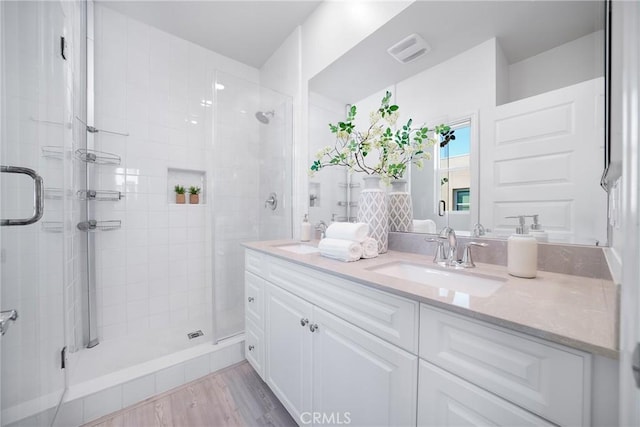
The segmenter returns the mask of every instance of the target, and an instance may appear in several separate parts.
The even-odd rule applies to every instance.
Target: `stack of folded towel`
[[[326,238],[322,239],[318,246],[321,255],[327,257],[347,262],[357,261],[361,258],[374,258],[378,256],[378,244],[375,239],[368,237],[368,224],[364,223],[353,223],[337,222],[331,224],[326,231]]]

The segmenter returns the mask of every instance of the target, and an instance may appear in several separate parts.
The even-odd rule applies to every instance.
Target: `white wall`
[[[477,112],[482,108],[495,105],[496,99],[496,70],[499,47],[495,38],[491,39],[451,59],[396,84],[396,102],[400,107],[400,122],[405,122],[410,117],[418,124],[425,123],[431,127],[435,125],[473,116],[477,118]],[[440,228],[445,225],[446,218],[437,217],[433,182],[435,174],[434,169],[434,162],[425,162],[425,168],[418,173],[424,180],[411,179],[411,191],[418,209],[416,219],[433,219]],[[477,215],[478,186],[473,177],[478,175],[477,165],[472,162],[471,212],[450,212],[448,217],[449,225],[458,230],[469,230]],[[425,212],[425,205],[430,212]]]
[[[260,83],[263,88],[263,110],[267,111],[279,108],[279,114],[275,116],[271,126],[261,126],[262,140],[266,143],[261,145],[261,149],[271,160],[261,171],[260,183],[264,188],[262,195],[266,198],[270,192],[279,189],[285,189],[278,196],[280,200],[280,208],[275,211],[265,211],[266,224],[262,227],[261,236],[276,238],[292,237],[292,233],[301,215],[297,208],[298,204],[293,183],[293,179],[301,163],[295,160],[301,140],[301,52],[300,48],[301,36],[301,28],[297,27],[260,69]],[[278,97],[276,93],[271,93],[267,88],[285,96]]]
[[[309,144],[309,80],[315,75],[340,57],[411,4],[415,0],[374,2],[366,1],[336,1],[322,2],[314,12],[301,26],[300,55],[301,84],[300,89],[300,110],[299,130],[295,147],[294,196],[294,238],[299,236],[298,222],[308,210],[308,192]]]
[[[302,26],[302,65],[304,84],[316,74],[344,54],[411,4],[415,0],[379,1],[330,1],[322,2]]]
[[[169,182],[168,167],[203,171],[211,181],[214,172],[208,159],[212,154],[212,111],[214,70],[222,70],[249,81],[258,82],[257,70],[136,21],[107,8],[96,5],[96,126],[103,129],[130,132],[128,138],[98,133],[96,149],[122,155],[122,165],[118,167],[100,167],[100,189],[123,191],[127,197],[119,202],[99,204],[99,220],[122,219],[123,229],[96,234],[99,337],[103,340],[183,322],[196,321],[208,328],[211,323],[212,298],[211,275],[211,204],[197,206],[175,205],[167,190],[175,184],[197,185],[191,182]],[[210,187],[201,196],[205,202],[213,200]]]
[[[592,79],[604,75],[604,55],[602,55],[604,38],[603,31],[597,31],[534,56],[513,64],[509,65],[509,100],[513,101]]]

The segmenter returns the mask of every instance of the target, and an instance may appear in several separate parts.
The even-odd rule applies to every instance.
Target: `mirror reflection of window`
[[[470,202],[469,204],[471,181],[470,172],[471,122],[469,119],[450,124],[451,128],[455,130],[455,140],[450,141],[445,147],[438,147],[438,153],[435,157],[436,163],[437,178],[436,183],[440,187],[435,191],[439,196],[439,200],[444,200],[446,204],[446,209],[452,211],[470,211]]]

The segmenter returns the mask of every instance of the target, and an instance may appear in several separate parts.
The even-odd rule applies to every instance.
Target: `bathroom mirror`
[[[346,104],[357,105],[361,122],[367,124],[369,112],[375,110],[386,90],[391,91],[401,113],[399,123],[411,118],[417,123],[435,124],[446,123],[456,128],[459,139],[444,151],[434,146],[431,161],[421,170],[412,167],[405,176],[409,183],[416,221],[431,220],[437,230],[448,224],[461,233],[471,233],[478,222],[488,230],[487,237],[506,238],[515,228],[517,221],[504,217],[518,215],[538,215],[538,221],[552,242],[606,245],[607,227],[607,194],[600,187],[604,159],[605,111],[604,93],[605,33],[605,2],[581,1],[528,2],[515,1],[423,2],[418,0],[309,81],[310,158],[321,148],[334,142],[327,125],[344,119]],[[326,168],[311,178],[309,184],[311,221],[352,220],[356,217],[360,178],[337,168]],[[426,41],[425,54],[405,63],[392,57],[386,49],[415,33]],[[421,223],[415,231],[431,231]]]

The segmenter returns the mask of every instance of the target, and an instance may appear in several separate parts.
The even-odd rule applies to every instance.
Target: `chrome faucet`
[[[324,221],[320,220],[319,223],[315,225],[315,230],[320,232],[320,239],[324,239],[326,236],[327,225]]]
[[[457,255],[457,239],[456,234],[453,228],[447,226],[442,229],[439,234],[439,239],[443,240],[448,242],[448,249],[447,253],[446,266],[458,266]]]
[[[480,237],[485,235],[486,233],[485,227],[480,223],[476,223],[474,226],[472,236],[475,237]]]

